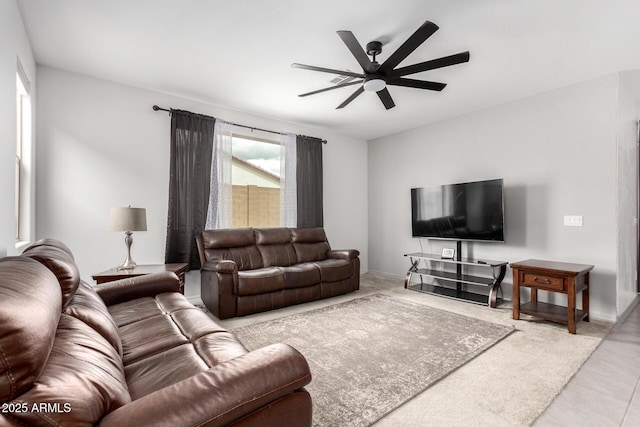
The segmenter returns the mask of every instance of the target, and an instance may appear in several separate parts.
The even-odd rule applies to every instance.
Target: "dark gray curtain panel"
[[[296,168],[297,190],[297,223],[298,227],[323,227],[323,182],[322,159],[322,141],[319,139],[305,136],[297,135],[296,141],[297,163]]]
[[[167,233],[165,256],[165,263],[187,262],[191,269],[199,269],[200,265],[195,237],[202,232],[206,222],[210,190],[210,174],[215,118],[179,110],[172,110],[171,121],[170,170]]]

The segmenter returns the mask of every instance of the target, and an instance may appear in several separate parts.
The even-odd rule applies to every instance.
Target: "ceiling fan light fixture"
[[[364,90],[370,92],[378,92],[382,90],[386,87],[386,83],[384,79],[377,77],[372,77],[374,78],[366,79],[363,85]]]

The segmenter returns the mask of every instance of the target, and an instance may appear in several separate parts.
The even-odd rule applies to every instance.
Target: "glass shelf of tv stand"
[[[448,258],[443,258],[439,255],[423,253],[410,253],[404,255],[410,259],[412,264],[405,277],[405,288],[422,292],[450,298],[458,299],[477,304],[485,305],[495,308],[502,300],[501,282],[504,278],[508,262],[483,259],[467,258],[454,259]],[[462,266],[482,267],[491,269],[492,277],[471,275],[462,272]],[[443,268],[435,268],[434,263],[455,264],[456,272],[447,271]],[[411,279],[414,274],[420,275],[420,283],[411,284]],[[419,268],[422,260],[425,264],[425,268]]]

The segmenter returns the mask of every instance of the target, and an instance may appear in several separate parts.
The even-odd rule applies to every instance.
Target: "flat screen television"
[[[490,180],[453,184],[411,189],[412,221],[412,237],[422,237],[435,239],[504,242],[504,192],[503,179]]]

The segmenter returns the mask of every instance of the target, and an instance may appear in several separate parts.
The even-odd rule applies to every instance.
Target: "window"
[[[30,84],[19,62],[17,63],[16,83],[16,145],[15,178],[15,234],[16,242],[28,241],[29,218],[28,207],[30,204],[30,184],[29,179],[31,147],[31,105],[29,93]]]
[[[281,146],[278,142],[235,135],[232,139],[232,167],[233,227],[237,228],[248,227],[280,227],[280,182]]]

